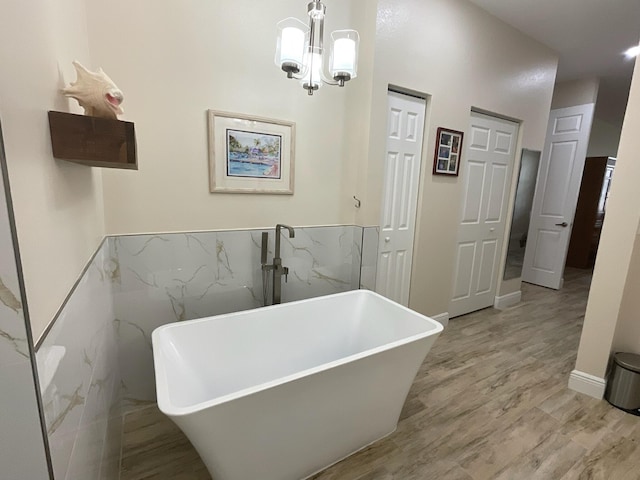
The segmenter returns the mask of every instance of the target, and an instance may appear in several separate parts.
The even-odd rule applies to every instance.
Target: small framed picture
[[[437,135],[434,158],[433,171],[433,175],[449,175],[458,176],[464,133],[459,131],[452,130],[439,127],[437,131]]]
[[[208,110],[209,130],[210,192],[218,193],[293,194],[294,180],[294,156],[295,126],[293,122]]]

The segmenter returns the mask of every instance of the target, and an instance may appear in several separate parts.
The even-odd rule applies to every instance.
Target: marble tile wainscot
[[[124,407],[127,412],[156,402],[151,343],[151,331],[167,323],[256,308],[264,305],[262,273],[260,265],[261,233],[269,231],[268,262],[273,258],[275,229],[222,231],[121,236],[110,238],[110,269],[113,273],[114,304],[120,351]],[[362,226],[328,226],[324,227],[295,227],[295,238],[281,237],[281,253],[283,264],[289,268],[288,282],[282,286],[282,301],[286,302],[357,289],[360,284]]]
[[[363,228],[362,246],[360,286],[361,288],[375,291],[377,270],[379,233],[379,226],[369,226]]]
[[[44,410],[53,466],[56,480],[117,479],[120,457],[121,427],[122,423],[118,347],[115,333],[116,325],[113,305],[112,276],[116,273],[110,269],[108,240],[104,240],[58,314],[52,327],[38,348],[37,357]]]
[[[117,479],[122,439],[122,418],[125,413],[155,403],[155,387],[150,333],[157,327],[169,323],[264,306],[260,250],[262,231],[270,232],[268,261],[273,257],[275,230],[246,230],[112,236],[105,239],[85,269],[38,346],[37,360],[46,426],[56,480]],[[375,281],[375,264],[363,267],[362,254],[373,263],[377,254],[377,234],[374,227],[347,226],[297,227],[295,238],[282,237],[282,263],[290,268],[288,281],[283,287],[283,301],[291,301],[355,289],[361,285],[371,288]],[[5,328],[2,340],[16,349],[25,348],[24,336]]]

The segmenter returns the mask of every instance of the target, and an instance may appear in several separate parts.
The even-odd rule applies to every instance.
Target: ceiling
[[[640,42],[640,0],[469,0],[493,15],[558,52],[560,56],[557,81],[594,77],[601,78],[598,105],[599,115],[602,119],[621,125],[625,109],[635,61],[626,59],[622,52]]]

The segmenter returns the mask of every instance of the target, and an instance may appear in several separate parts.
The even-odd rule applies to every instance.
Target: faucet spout
[[[287,225],[281,224],[276,224],[276,234],[274,259],[280,259],[280,247],[281,231],[283,228],[287,230],[290,238],[295,238],[295,232],[293,228]]]
[[[276,235],[280,236],[281,230],[282,228],[286,229],[288,232],[290,238],[294,238],[295,236],[295,232],[293,228],[287,225],[281,224],[277,224],[276,227]]]

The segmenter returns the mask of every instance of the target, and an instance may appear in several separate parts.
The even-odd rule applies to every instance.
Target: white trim
[[[606,384],[605,379],[588,374],[577,370],[573,370],[570,375],[568,385],[569,389],[585,394],[598,399],[602,399],[604,395]]]
[[[449,312],[445,312],[440,314],[434,315],[428,315],[428,317],[438,322],[443,325],[443,328],[447,326],[449,322]]]
[[[494,303],[494,308],[501,310],[515,305],[521,301],[522,294],[521,290],[516,292],[514,292],[501,296],[495,296]]]

